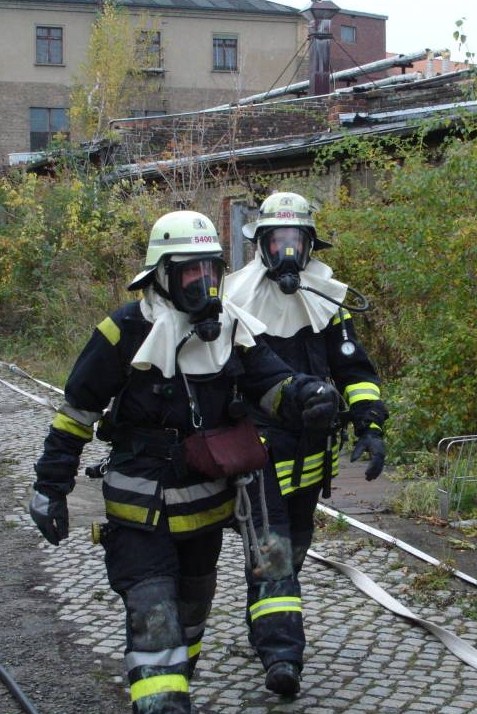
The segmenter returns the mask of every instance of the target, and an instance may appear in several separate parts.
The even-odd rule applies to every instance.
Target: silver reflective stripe
[[[125,665],[128,672],[132,671],[135,667],[142,666],[155,666],[162,667],[175,665],[188,662],[188,651],[186,646],[181,646],[176,648],[164,650],[157,652],[133,651],[128,653],[125,657]]]
[[[126,476],[117,471],[111,470],[106,473],[104,477],[104,482],[109,486],[115,489],[148,495],[154,495],[157,488],[157,481],[153,481],[138,477]]]
[[[50,505],[50,499],[46,496],[42,494],[35,490],[31,502],[31,509],[36,512],[45,517],[49,516],[48,515],[48,509]]]
[[[166,504],[173,505],[185,503],[192,503],[198,500],[216,495],[223,492],[227,488],[227,483],[226,479],[217,479],[217,480],[194,485],[183,488],[164,488],[164,499]]]
[[[86,426],[90,426],[100,419],[102,412],[94,412],[83,410],[76,409],[66,402],[64,402],[61,406],[58,411],[63,414],[73,419],[79,423]]]

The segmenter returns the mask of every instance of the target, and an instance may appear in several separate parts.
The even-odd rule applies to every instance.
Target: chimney
[[[331,29],[331,20],[339,11],[339,7],[329,0],[315,0],[310,7],[302,12],[309,24],[309,41],[310,63],[309,88],[308,95],[313,96],[330,94],[330,47],[332,38]]]

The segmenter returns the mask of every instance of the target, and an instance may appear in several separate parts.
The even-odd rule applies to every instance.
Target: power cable
[[[277,78],[265,93],[262,100],[266,100],[268,93],[272,91],[293,61],[296,59],[306,43],[308,42],[308,37],[301,45],[297,50],[294,55],[285,67]],[[293,80],[296,76],[303,62],[305,54],[304,56],[303,54],[298,65],[286,87],[287,88],[292,84]]]
[[[370,82],[373,86],[377,86],[369,73],[365,70],[363,68],[347,50],[344,46],[335,39],[334,40],[335,43],[354,64],[352,66],[361,70],[363,75],[368,77]]]

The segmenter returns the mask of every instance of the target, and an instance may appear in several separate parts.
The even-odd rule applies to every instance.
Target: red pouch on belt
[[[209,479],[215,479],[239,475],[263,468],[268,460],[267,450],[261,440],[257,430],[252,421],[248,419],[243,419],[235,425],[208,430],[199,430],[184,440],[185,457],[188,467],[199,472]]]

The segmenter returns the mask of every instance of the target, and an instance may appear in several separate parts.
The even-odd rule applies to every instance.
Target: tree
[[[143,107],[145,95],[160,91],[156,85],[154,76],[144,71],[158,63],[154,55],[155,45],[158,34],[157,27],[151,27],[151,21],[143,18],[135,26],[125,10],[117,6],[113,0],[107,0],[93,25],[90,40],[86,62],[82,65],[71,94],[70,109],[70,118],[73,137],[82,140],[90,140],[107,135],[109,122],[113,119],[123,116],[129,116],[134,106]]]

